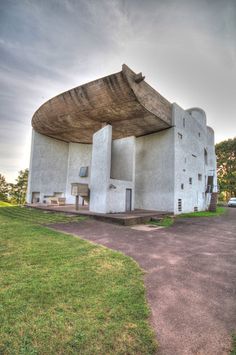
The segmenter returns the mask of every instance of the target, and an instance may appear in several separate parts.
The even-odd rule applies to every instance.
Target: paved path
[[[122,252],[134,258],[145,271],[145,283],[147,291],[147,298],[152,310],[151,321],[156,332],[160,348],[160,354],[169,355],[189,355],[193,354],[216,355],[228,354],[231,341],[231,334],[236,328],[236,209],[229,209],[224,217],[210,218],[183,219],[179,220],[170,228],[148,232],[138,231],[125,227],[88,220],[78,224],[54,225],[54,228],[78,235],[83,238]]]

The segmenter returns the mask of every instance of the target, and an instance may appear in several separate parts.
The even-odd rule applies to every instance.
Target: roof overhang
[[[99,79],[77,87],[63,93],[51,99],[42,105],[34,114],[32,120],[32,125],[35,131],[44,135],[67,142],[92,143],[93,134],[97,131],[105,124],[111,124],[113,129],[113,139],[121,138],[131,136],[137,137],[152,133],[168,128],[172,126],[172,105],[156,91],[145,82],[142,74],[136,74],[124,64],[122,67],[122,71]]]

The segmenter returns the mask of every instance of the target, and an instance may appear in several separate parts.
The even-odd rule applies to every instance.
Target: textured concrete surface
[[[78,235],[83,238],[122,252],[134,258],[145,271],[145,283],[147,291],[147,297],[152,312],[151,321],[155,330],[160,347],[158,353],[166,355],[189,355],[193,354],[216,355],[228,354],[231,344],[231,333],[236,330],[236,209],[228,209],[226,216],[211,218],[179,219],[171,228],[147,232],[139,231],[124,227],[88,220],[78,224],[54,225],[54,228]]]
[[[32,119],[32,127],[39,133],[68,142],[87,143],[91,143],[93,134],[103,126],[103,123],[110,123],[113,127],[113,139],[117,139],[132,136],[140,136],[161,130],[172,125],[172,105],[154,89],[143,80],[137,82],[137,74],[124,64],[121,72],[117,73],[98,79],[75,88],[56,96],[45,103],[36,111]]]

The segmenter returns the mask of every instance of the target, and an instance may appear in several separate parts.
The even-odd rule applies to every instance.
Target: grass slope
[[[44,213],[40,211],[17,207],[2,207],[0,211],[0,261],[0,354],[84,354],[155,354],[156,346],[154,335],[148,324],[149,311],[145,301],[145,292],[143,284],[143,275],[140,269],[132,259],[121,254],[76,238],[46,228],[40,223],[46,223],[75,220],[79,221],[79,217],[67,217],[61,214]]]
[[[7,202],[3,201],[0,201],[0,207],[4,207],[11,206],[11,204]]]

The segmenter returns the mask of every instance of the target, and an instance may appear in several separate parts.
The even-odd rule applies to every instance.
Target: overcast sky
[[[0,173],[4,174],[10,182],[14,180],[19,170],[28,167],[31,135],[31,118],[36,109],[45,101],[63,91],[95,79],[121,70],[121,65],[125,63],[137,72],[142,72],[147,82],[171,102],[176,102],[185,109],[192,107],[202,107],[206,112],[209,126],[214,127],[216,142],[236,136],[236,0],[121,0],[0,0]]]

